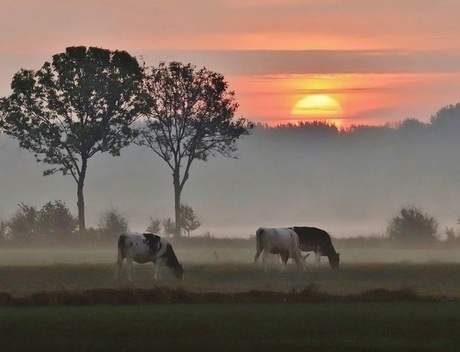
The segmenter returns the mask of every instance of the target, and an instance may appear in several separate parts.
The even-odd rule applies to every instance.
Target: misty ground
[[[159,286],[174,287],[193,291],[238,292],[254,290],[264,290],[286,292],[307,287],[331,294],[351,294],[379,288],[395,290],[402,289],[410,289],[419,294],[428,295],[439,295],[458,298],[460,294],[460,252],[458,248],[392,248],[387,245],[380,247],[359,247],[351,248],[336,240],[336,250],[341,253],[340,270],[334,270],[329,267],[327,257],[322,257],[320,268],[315,267],[313,254],[306,259],[307,272],[299,272],[293,263],[289,263],[287,273],[282,273],[280,264],[276,260],[269,265],[268,273],[264,272],[262,264],[254,265],[255,244],[252,239],[246,240],[185,239],[172,241],[177,256],[185,268],[184,282],[177,281],[167,268],[162,268],[160,281],[156,283],[152,282],[153,264],[134,264],[133,283],[129,283],[125,277],[121,282],[115,277],[117,250],[116,245],[100,246],[93,248],[63,246],[26,248],[0,248],[0,292],[6,292],[18,295],[26,295],[34,292],[64,290],[88,290],[104,288],[124,289],[128,287],[152,289]]]

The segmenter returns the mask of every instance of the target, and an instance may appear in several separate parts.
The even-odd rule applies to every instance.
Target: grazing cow
[[[279,254],[282,260],[283,266],[283,271],[286,271],[286,265],[289,258],[293,258],[299,269],[305,270],[305,264],[301,254],[301,251],[299,247],[299,239],[297,235],[293,230],[285,228],[272,228],[260,227],[256,233],[256,247],[255,262],[256,264],[263,250],[263,255],[262,259],[265,271],[267,270],[266,263],[270,253],[275,254]]]
[[[157,281],[160,266],[164,264],[171,269],[176,277],[182,280],[183,278],[183,267],[179,262],[175,254],[171,244],[167,239],[150,233],[143,234],[121,234],[118,241],[118,250],[117,269],[118,277],[120,280],[123,260],[126,258],[126,271],[129,281],[133,281],[131,274],[133,261],[142,264],[149,262],[153,262],[154,266],[154,280]]]
[[[315,251],[315,257],[316,267],[319,267],[320,261],[321,256],[327,256],[329,260],[330,266],[333,268],[338,268],[340,259],[340,253],[337,253],[333,247],[330,235],[325,231],[321,229],[313,227],[293,227],[289,229],[293,229],[299,238],[300,246],[301,251]]]

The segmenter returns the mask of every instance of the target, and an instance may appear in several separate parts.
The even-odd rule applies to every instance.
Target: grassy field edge
[[[252,290],[244,292],[196,292],[180,288],[168,287],[159,287],[150,289],[128,288],[116,289],[106,288],[78,291],[62,291],[38,292],[22,297],[17,297],[9,293],[0,292],[0,306],[54,306],[58,305],[81,306],[96,304],[113,305],[136,304],[180,304],[215,303],[293,303],[334,302],[459,302],[460,298],[437,295],[421,295],[408,288],[394,290],[381,288],[369,290],[357,294],[335,295],[319,291],[316,287],[312,286],[298,290],[292,290],[288,292],[257,290]]]

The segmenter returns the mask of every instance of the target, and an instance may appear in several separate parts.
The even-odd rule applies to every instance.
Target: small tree
[[[9,222],[12,238],[16,240],[29,240],[33,238],[37,235],[37,223],[39,211],[33,206],[22,203],[18,204],[19,208],[13,216]]]
[[[127,222],[117,208],[111,208],[103,213],[99,221],[99,229],[102,235],[109,237],[115,237],[123,233],[127,232],[128,228]]]
[[[393,217],[387,228],[387,233],[391,239],[397,240],[406,243],[426,243],[435,240],[439,225],[435,218],[425,213],[420,209],[412,205],[408,206],[402,207],[400,211],[400,215]]]
[[[162,224],[163,230],[165,236],[168,237],[174,234],[175,230],[175,224],[176,223],[172,222],[171,218],[166,218],[162,220]]]
[[[76,230],[78,222],[76,218],[71,214],[69,209],[64,202],[57,200],[54,203],[50,202],[46,203],[38,213],[37,224],[37,229],[39,233],[47,237],[54,238],[63,237],[67,237]]]
[[[149,219],[149,226],[147,227],[147,231],[150,233],[156,234],[160,233],[161,229],[161,223],[160,219],[158,219],[151,215]]]
[[[190,232],[195,230],[199,228],[201,225],[201,223],[198,218],[195,214],[192,207],[188,205],[182,204],[181,203],[180,214],[181,228],[186,232],[188,237],[190,236]]]
[[[185,184],[190,175],[190,168],[194,160],[207,161],[209,157],[219,154],[228,157],[233,157],[236,150],[236,142],[240,136],[248,135],[253,126],[250,122],[242,118],[233,121],[234,114],[238,106],[234,98],[234,92],[228,90],[228,84],[222,75],[211,71],[205,68],[199,69],[190,64],[185,65],[177,61],[169,64],[161,63],[158,68],[152,67],[147,75],[147,86],[151,99],[151,108],[147,117],[146,125],[136,143],[149,148],[164,160],[172,172],[174,191],[175,223],[175,236],[180,236],[180,208],[181,194]]]

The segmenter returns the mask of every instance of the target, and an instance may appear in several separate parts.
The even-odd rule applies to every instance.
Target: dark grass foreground
[[[181,288],[161,287],[149,289],[134,289],[130,288],[118,289],[105,288],[79,291],[62,291],[40,292],[21,297],[17,297],[8,293],[0,293],[0,306],[52,306],[57,305],[80,306],[96,304],[113,305],[142,304],[186,304],[209,303],[302,303],[325,302],[437,302],[458,301],[458,298],[442,296],[425,296],[419,295],[410,289],[391,290],[382,288],[369,290],[358,294],[336,295],[320,292],[316,287],[312,286],[298,290],[292,290],[288,292],[266,291],[253,290],[245,292],[228,293],[218,292],[193,292]]]

